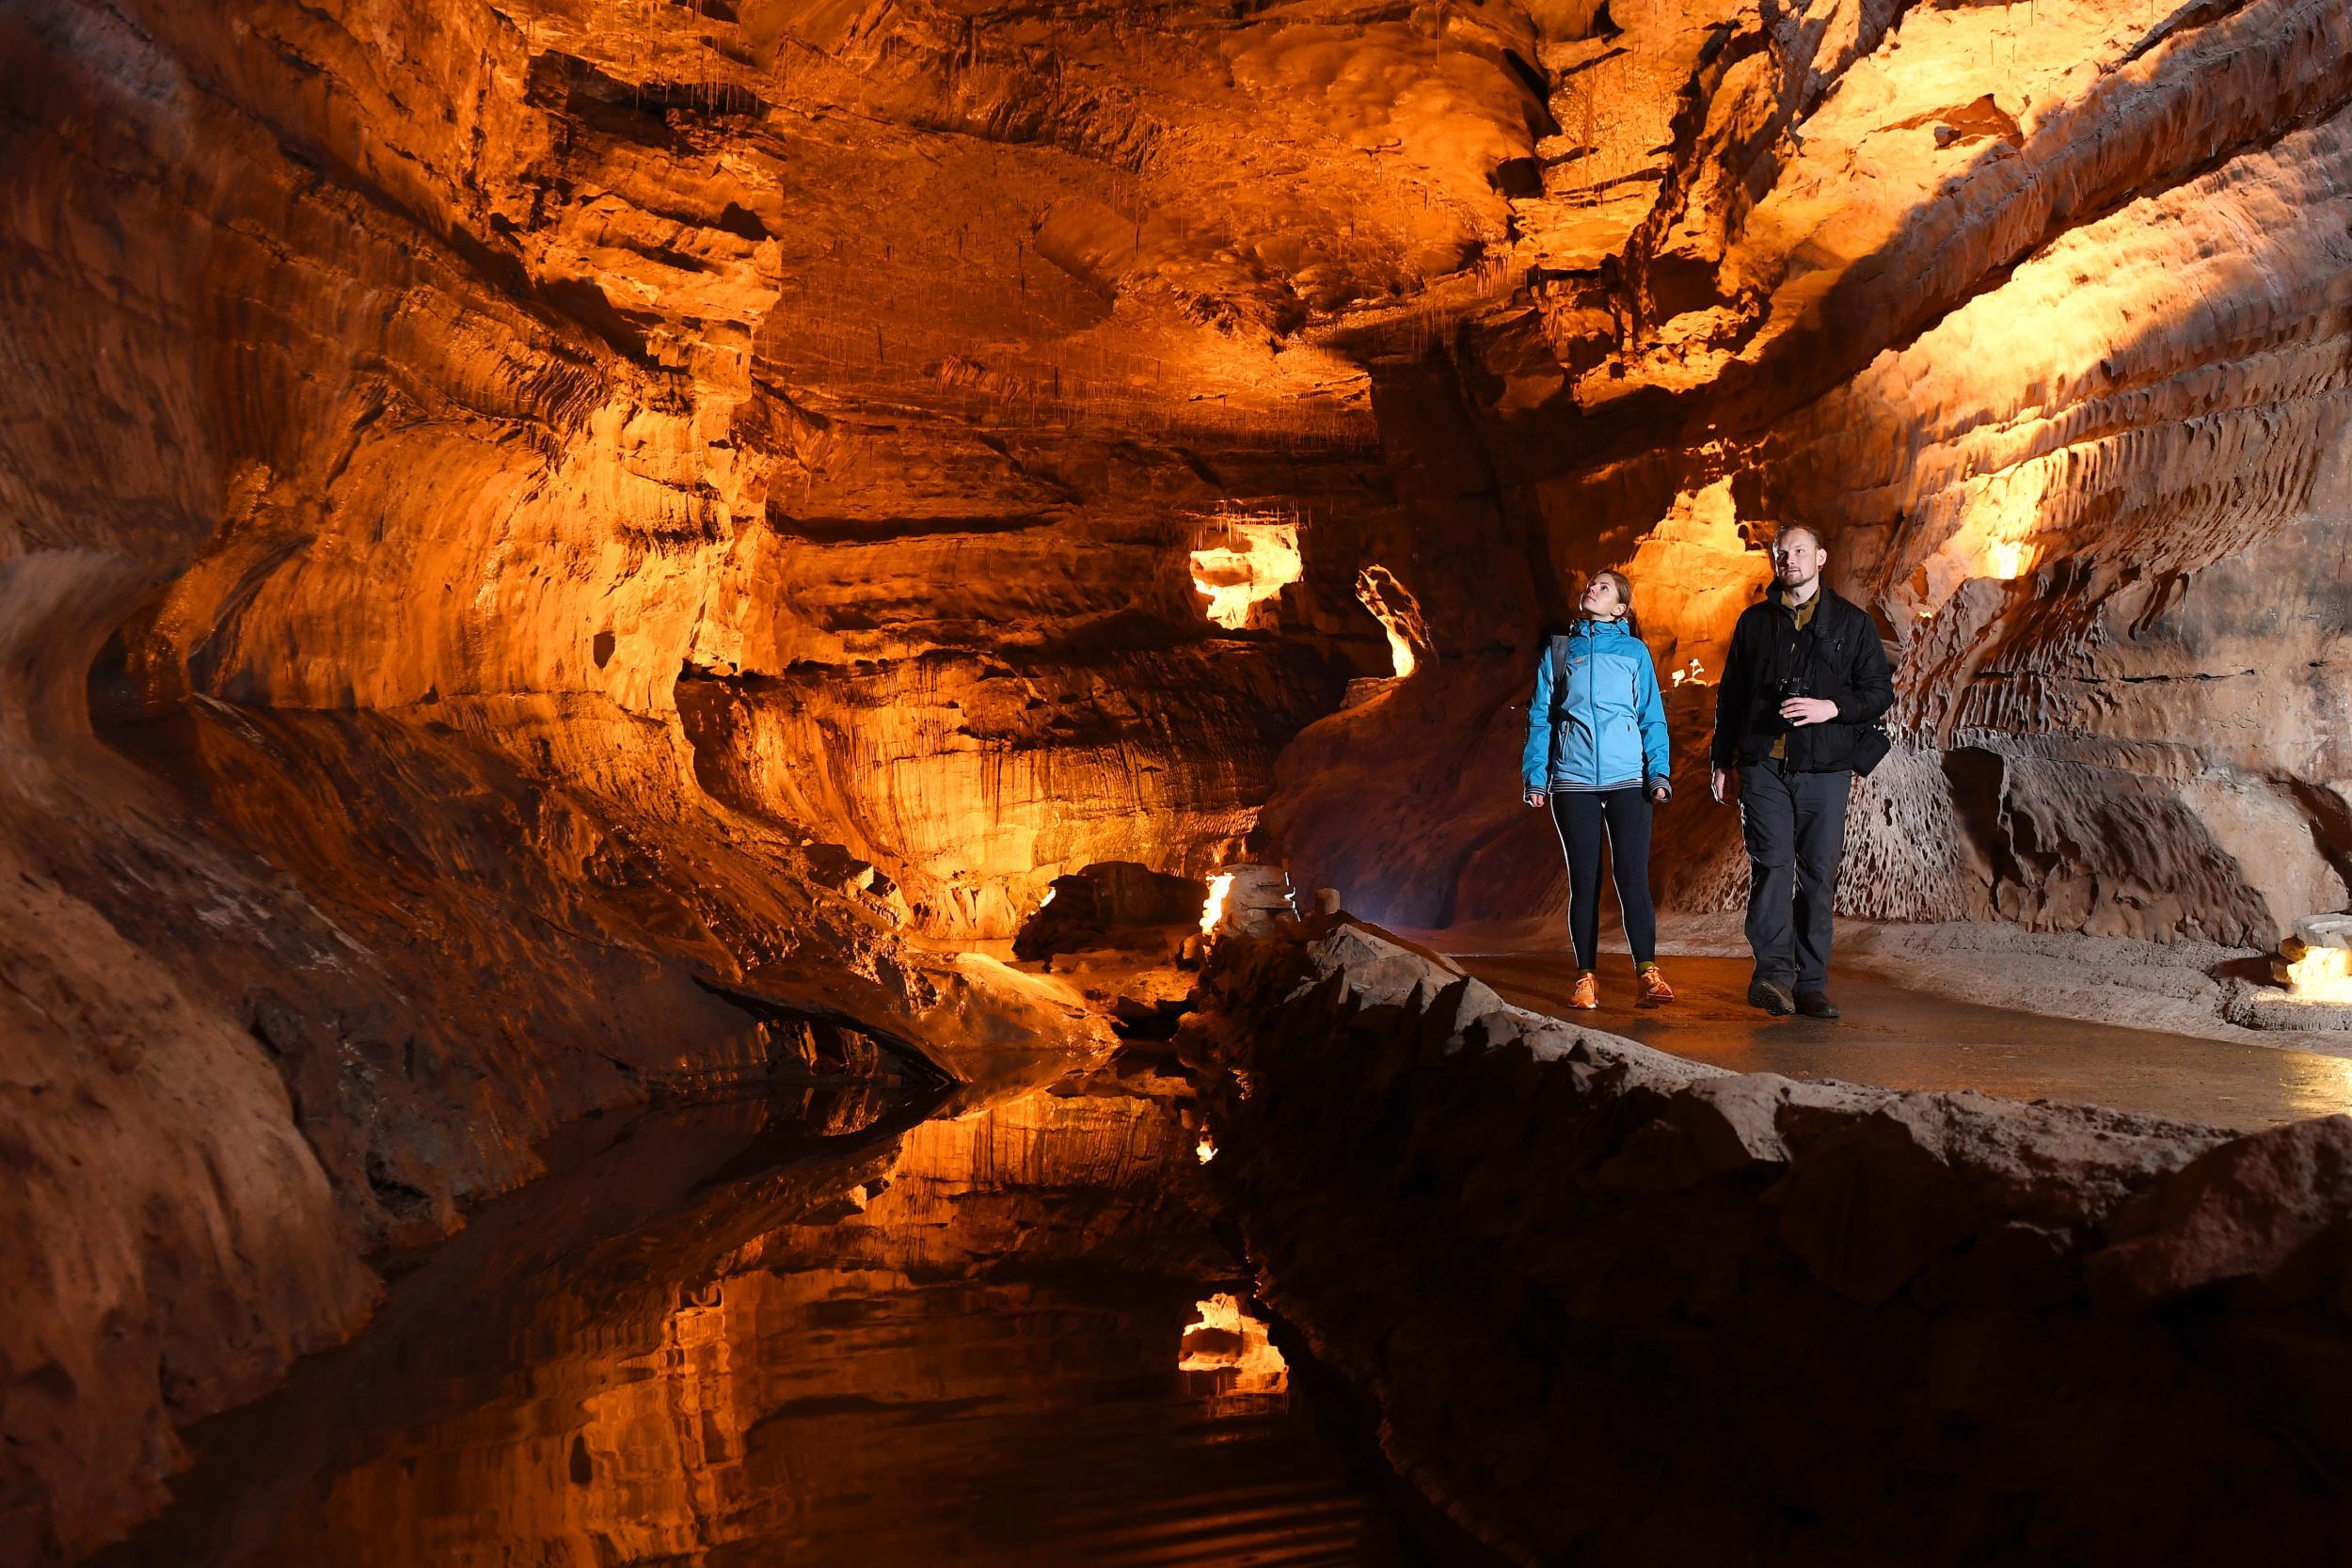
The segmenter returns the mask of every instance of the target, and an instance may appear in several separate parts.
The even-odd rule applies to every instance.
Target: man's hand
[[[1711,798],[1718,803],[1724,803],[1736,800],[1739,790],[1738,778],[1733,770],[1721,768],[1712,768],[1709,774],[1709,784]]]
[[[1779,716],[1793,726],[1800,727],[1833,721],[1838,714],[1837,705],[1830,699],[1793,697],[1783,702],[1779,709]]]
[[[1536,789],[1527,789],[1523,793],[1524,803],[1530,807],[1541,807],[1546,804],[1547,799],[1546,792]]]

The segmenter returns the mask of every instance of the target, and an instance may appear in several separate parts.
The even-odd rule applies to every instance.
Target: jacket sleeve
[[[1672,794],[1669,734],[1661,689],[1657,681],[1653,659],[1645,645],[1637,661],[1639,721],[1643,741],[1645,790],[1665,787]]]
[[[1522,783],[1527,790],[1541,790],[1547,787],[1550,771],[1553,731],[1550,713],[1552,703],[1552,658],[1549,639],[1539,650],[1534,692],[1528,710],[1528,731],[1522,756]]]
[[[1878,721],[1891,709],[1895,699],[1890,668],[1875,625],[1859,608],[1855,612],[1862,624],[1855,636],[1855,650],[1845,673],[1846,688],[1834,695],[1840,722],[1863,726]]]
[[[1753,678],[1752,639],[1748,629],[1752,617],[1744,612],[1736,624],[1717,689],[1715,725],[1710,744],[1710,767],[1730,770],[1737,767],[1740,737],[1750,709],[1748,687]]]

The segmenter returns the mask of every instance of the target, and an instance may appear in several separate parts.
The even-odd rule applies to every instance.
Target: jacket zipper
[[[1598,776],[1598,755],[1600,744],[1600,728],[1594,685],[1594,671],[1597,661],[1597,644],[1588,633],[1588,648],[1585,662],[1587,681],[1587,708],[1592,717],[1593,737],[1591,766],[1591,785],[1597,790],[1600,783]]]
[[[1629,706],[1637,737],[1637,775],[1640,786],[1645,789],[1647,785],[1645,737],[1641,735],[1643,713],[1639,694],[1638,677],[1632,673],[1632,667],[1629,663],[1628,672]]]

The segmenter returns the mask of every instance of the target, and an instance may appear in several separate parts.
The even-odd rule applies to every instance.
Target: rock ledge
[[[2340,1532],[2352,1435],[2338,1392],[2352,1385],[2352,1118],[2338,1116],[2242,1137],[2115,1111],[1725,1073],[1511,1006],[1439,958],[1344,918],[1218,947],[1189,1040],[1226,1070],[1212,1106],[1220,1161],[1276,1300],[1331,1364],[1378,1402],[1385,1445],[1399,1469],[1512,1559],[1533,1562],[2107,1562],[2344,1560]]]

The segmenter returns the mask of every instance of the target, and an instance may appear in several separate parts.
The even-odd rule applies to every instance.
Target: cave
[[[0,1565],[793,1562],[1890,1563],[2352,1561],[2352,6],[2344,1],[1437,0],[1008,7],[749,0],[10,0],[0,28]],[[1746,1007],[1751,852],[1708,776],[1742,614],[1776,601],[1774,541],[1809,534],[1892,672],[1884,760],[1852,784],[1836,892],[1838,1022]],[[1600,573],[1630,581],[1671,754],[1649,863],[1674,1007],[1625,1006],[1626,930],[1604,929],[1600,1011],[1577,1012],[1562,839],[1518,788],[1537,667]]]

